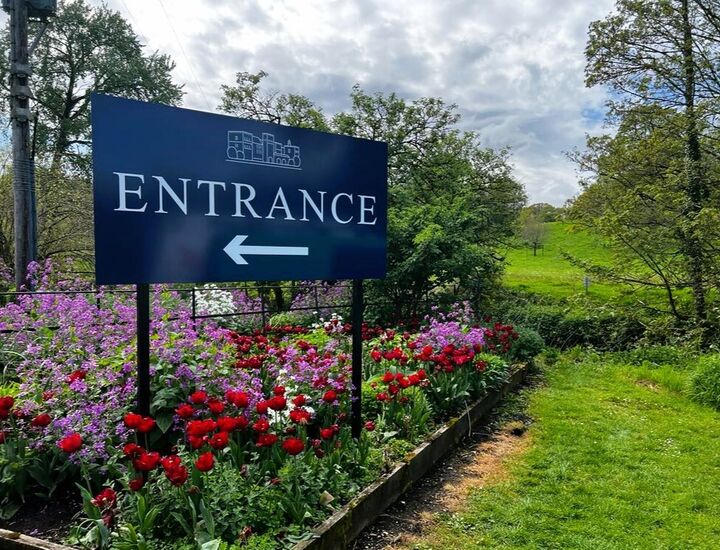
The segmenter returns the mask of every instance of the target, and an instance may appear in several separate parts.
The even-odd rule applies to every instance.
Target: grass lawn
[[[472,490],[467,500],[458,507],[463,513],[439,515],[428,532],[410,548],[619,549],[712,549],[720,547],[720,414],[708,408],[694,404],[676,390],[682,383],[682,371],[609,365],[607,361],[566,354],[555,366],[548,368],[545,385],[530,394],[529,414],[535,419],[528,433],[531,443],[528,450],[507,460],[506,475]]]
[[[566,252],[581,259],[590,260],[602,264],[608,262],[610,251],[596,238],[584,231],[574,228],[569,224],[561,222],[552,222],[547,224],[548,232],[544,248],[537,251],[537,256],[533,256],[532,249],[525,247],[506,250],[507,265],[504,280],[507,285],[513,287],[523,287],[532,291],[557,297],[563,297],[584,292],[583,280],[585,273],[579,268],[572,265],[569,261],[562,257],[561,253]],[[590,281],[589,295],[603,298],[615,295],[618,290],[611,285]]]

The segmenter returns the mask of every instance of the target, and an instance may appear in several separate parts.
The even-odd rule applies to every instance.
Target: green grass
[[[680,392],[686,372],[663,368],[617,366],[584,355],[573,361],[567,354],[547,374],[547,384],[530,395],[529,412],[535,421],[529,432],[532,444],[528,451],[509,460],[507,478],[474,491],[461,508],[464,513],[440,516],[432,531],[412,548],[583,549],[717,549],[720,533],[720,413],[693,403]]]
[[[565,252],[581,259],[607,265],[610,258],[610,250],[598,239],[584,231],[562,222],[552,222],[547,224],[548,232],[543,248],[537,251],[537,256],[533,256],[532,249],[527,247],[507,249],[506,254],[507,264],[504,281],[508,286],[524,288],[531,291],[556,297],[565,297],[584,292],[584,272],[564,258],[561,253]],[[589,295],[604,298],[614,296],[618,291],[618,287],[590,280]]]

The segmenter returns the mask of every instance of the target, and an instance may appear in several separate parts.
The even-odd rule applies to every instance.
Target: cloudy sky
[[[330,114],[347,107],[349,90],[357,82],[367,91],[395,91],[409,100],[421,96],[437,96],[458,105],[463,115],[462,127],[476,131],[488,147],[511,147],[517,177],[525,184],[531,202],[548,202],[559,205],[577,192],[576,173],[563,152],[583,145],[585,134],[601,131],[605,92],[601,89],[588,90],[583,86],[584,49],[588,22],[605,16],[612,9],[613,0],[107,0],[108,5],[124,14],[150,49],[170,53],[176,63],[176,81],[186,84],[184,106],[211,111],[219,104],[219,85],[233,82],[235,72],[266,70],[270,88],[307,95]]]

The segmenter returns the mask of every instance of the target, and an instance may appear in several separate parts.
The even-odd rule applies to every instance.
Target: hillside
[[[531,291],[556,297],[565,297],[584,292],[584,279],[585,273],[562,256],[563,251],[584,260],[591,260],[602,264],[609,261],[610,251],[601,241],[584,231],[565,222],[549,222],[548,233],[544,247],[537,252],[537,256],[533,256],[532,248],[524,247],[507,249],[506,254],[507,264],[504,281],[508,286],[523,288]],[[615,295],[619,290],[612,285],[591,280],[587,294],[601,298]]]

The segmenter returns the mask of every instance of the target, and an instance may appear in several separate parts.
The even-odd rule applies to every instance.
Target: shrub
[[[690,380],[689,392],[692,399],[698,403],[710,406],[716,409],[720,410],[720,354],[713,354],[702,357],[699,359],[697,368]]]
[[[491,312],[504,321],[535,330],[543,339],[546,345],[566,349],[576,346],[591,346],[596,349],[606,351],[623,350],[636,345],[639,340],[645,336],[646,328],[642,321],[633,310],[624,308],[619,304],[598,305],[583,298],[568,300],[557,300],[518,291],[508,291],[496,303]]]
[[[694,364],[697,359],[696,353],[686,347],[665,345],[660,346],[645,346],[615,354],[613,358],[622,363],[635,366],[642,366],[650,368],[656,368],[664,365],[668,365],[677,368],[684,369]]]
[[[532,329],[522,327],[518,327],[517,330],[519,337],[513,344],[508,355],[508,359],[512,362],[526,362],[531,360],[540,353],[544,349],[545,345],[543,338],[538,332]]]

